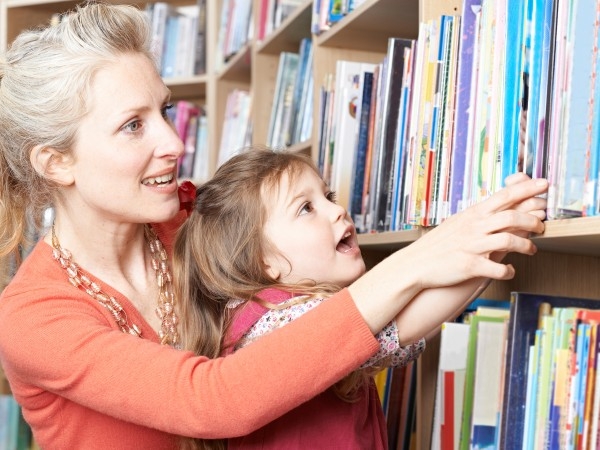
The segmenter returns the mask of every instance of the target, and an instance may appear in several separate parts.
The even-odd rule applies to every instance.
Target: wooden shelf
[[[600,256],[600,217],[586,217],[580,218],[565,219],[545,221],[546,230],[542,235],[532,236],[532,240],[541,251],[593,256]],[[359,243],[362,248],[369,250],[382,250],[393,251],[410,244],[427,232],[427,229],[419,227],[412,230],[393,232],[363,234],[359,235]]]
[[[363,4],[336,23],[329,29],[317,37],[316,42],[318,46],[342,48],[350,48],[358,50],[378,52],[385,52],[389,37],[416,38],[418,34],[419,14],[419,2],[412,0],[366,0]]]
[[[218,79],[224,81],[236,81],[249,82],[251,74],[251,44],[246,44],[234,55],[229,59],[218,75]]]
[[[165,83],[171,91],[174,99],[203,99],[206,95],[207,75],[200,75],[198,76],[177,78],[165,79]]]
[[[282,52],[287,51],[297,52],[300,39],[312,37],[310,32],[312,16],[312,1],[304,1],[292,14],[285,19],[281,26],[259,43],[256,43],[255,52],[259,54],[267,54],[278,55]]]

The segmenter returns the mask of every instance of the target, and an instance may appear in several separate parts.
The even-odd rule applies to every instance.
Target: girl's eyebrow
[[[306,196],[303,190],[295,195],[289,198],[288,202],[286,202],[285,208],[288,209],[292,208],[295,203],[301,199],[301,198]]]

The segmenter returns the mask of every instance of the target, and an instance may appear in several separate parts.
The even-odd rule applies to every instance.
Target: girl
[[[210,358],[230,353],[254,343],[272,331],[290,323],[334,293],[348,286],[364,274],[365,267],[357,241],[356,231],[344,208],[335,203],[335,193],[329,190],[310,159],[302,155],[251,148],[232,158],[219,169],[214,178],[198,188],[195,209],[178,234],[174,251],[174,266],[184,313],[183,331],[185,347]],[[259,430],[246,436],[229,440],[228,449],[287,449],[327,448],[384,450],[387,446],[385,420],[371,374],[384,366],[404,364],[418,356],[424,347],[423,336],[433,333],[441,322],[458,313],[466,298],[455,295],[447,298],[447,305],[426,311],[421,307],[406,308],[377,335],[381,350],[362,367],[331,388]],[[406,332],[397,324],[415,322]],[[268,385],[276,380],[270,377],[262,381]],[[212,442],[216,449],[224,443]]]

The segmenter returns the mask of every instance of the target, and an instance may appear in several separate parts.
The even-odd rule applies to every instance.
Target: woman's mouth
[[[161,176],[155,177],[150,177],[143,180],[142,179],[142,184],[147,185],[164,185],[168,184],[173,181],[174,177],[173,173],[169,173]]]

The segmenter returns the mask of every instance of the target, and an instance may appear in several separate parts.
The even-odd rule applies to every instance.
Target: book
[[[250,116],[251,98],[249,92],[241,89],[235,89],[228,94],[226,108],[223,123],[218,162],[219,166],[232,157],[242,151],[249,144],[251,127],[250,124]]]
[[[313,59],[313,51],[312,40],[308,38],[303,38],[300,43],[299,50],[299,65],[294,82],[289,124],[285,138],[285,142],[288,146],[299,142],[302,135],[301,131],[304,119],[306,118],[306,102],[312,101],[312,93],[308,89],[310,85],[312,77]]]
[[[198,15],[197,18],[196,35],[194,45],[194,58],[193,75],[201,75],[206,73],[207,37],[207,10],[206,0],[197,0]]]
[[[381,115],[378,124],[379,132],[375,150],[379,154],[376,165],[372,167],[372,210],[374,230],[379,231],[389,231],[391,220],[391,203],[387,201],[391,195],[391,190],[394,185],[393,172],[394,159],[396,152],[396,136],[402,91],[402,76],[404,72],[404,50],[412,47],[412,41],[408,39],[390,38],[388,43],[385,66],[385,72],[382,76],[382,101],[380,105]]]
[[[473,404],[471,417],[470,446],[476,448],[495,448],[500,418],[501,401],[500,397],[504,357],[506,320],[497,317],[497,321],[487,320],[481,321],[478,325],[475,375],[473,391]]]
[[[501,317],[492,317],[476,314],[470,317],[468,344],[466,358],[466,366],[462,416],[459,446],[460,450],[467,450],[479,440],[479,442],[489,442],[490,433],[495,433],[487,418],[491,414],[487,411],[481,411],[482,404],[489,403],[489,399],[479,400],[485,392],[485,388],[481,389],[482,378],[492,378],[491,384],[499,385],[497,374],[485,372],[486,366],[491,361],[483,360],[484,356],[498,356],[498,351],[486,352],[485,346],[487,335],[486,325],[481,325],[488,322],[502,325],[505,319]],[[497,351],[497,338],[493,342]],[[497,393],[497,388],[492,392]],[[497,405],[492,404],[493,409]]]
[[[336,194],[336,201],[346,209],[350,209],[350,195],[352,172],[355,162],[358,135],[360,120],[358,116],[359,103],[361,94],[360,89],[360,82],[363,72],[373,72],[374,64],[342,60],[337,60],[336,67],[335,99],[333,117],[333,130],[334,135],[333,144],[333,158],[331,168],[330,186]]]
[[[355,154],[351,182],[349,207],[348,211],[358,229],[358,232],[364,232],[364,228],[362,215],[363,189],[364,184],[368,141],[371,100],[373,77],[373,72],[363,71],[360,78],[359,82],[360,102],[357,109],[358,123]]]
[[[197,134],[196,139],[196,147],[193,164],[192,179],[202,182],[208,179],[209,175],[210,159],[208,145],[208,138],[207,134],[208,128],[208,121],[205,110],[201,108],[198,118]]]
[[[502,424],[500,428],[499,448],[522,448],[524,432],[526,399],[528,386],[526,382],[529,366],[529,349],[534,343],[539,321],[539,309],[542,304],[547,303],[553,308],[561,308],[566,307],[595,309],[600,307],[598,300],[572,297],[564,297],[518,292],[512,292],[511,297],[511,306],[508,324],[507,344],[505,368],[505,382],[502,409]]]
[[[461,24],[460,30],[461,42],[458,59],[454,124],[454,129],[452,147],[449,194],[449,213],[454,214],[461,208],[463,185],[465,174],[465,161],[467,150],[467,132],[470,112],[469,105],[473,72],[474,42],[476,34],[477,16],[481,6],[481,0],[465,0],[462,5]]]
[[[163,2],[152,2],[147,4],[145,11],[149,18],[151,25],[151,49],[159,66],[162,67],[165,43],[166,38],[167,18],[172,14],[173,8],[169,3]]]
[[[369,209],[371,198],[371,174],[374,163],[374,159],[377,154],[372,147],[374,147],[376,124],[378,118],[377,113],[379,103],[380,81],[380,76],[382,65],[379,64],[374,67],[373,75],[370,110],[365,161],[365,169],[364,173],[361,215],[362,226],[363,232],[368,232],[373,230],[372,225],[372,218]]]
[[[406,177],[410,170],[407,163],[408,157],[408,151],[410,144],[408,137],[413,94],[412,85],[414,81],[414,69],[416,57],[416,41],[413,40],[410,48],[404,48],[404,71],[402,77],[402,91],[400,101],[400,108],[395,142],[396,152],[393,163],[393,174],[390,182],[392,187],[390,198],[391,198],[391,218],[390,229],[394,231],[399,230],[405,227],[403,223],[403,210],[405,194],[404,190]]]
[[[276,149],[280,149],[286,146],[285,139],[287,131],[285,124],[286,118],[291,106],[291,101],[296,74],[298,69],[299,59],[298,53],[288,52],[283,52],[280,54],[277,74],[275,92],[271,112],[267,142],[268,146]]]
[[[590,77],[592,73],[593,47],[595,43],[593,38],[596,9],[595,2],[588,0],[576,1],[573,17],[575,22],[570,27],[572,34],[567,35],[573,53],[568,61],[568,74],[566,89],[564,93],[566,102],[563,106],[566,112],[564,126],[565,133],[563,141],[564,147],[558,149],[565,155],[561,158],[561,167],[556,184],[556,209],[557,217],[577,217],[583,214],[583,200],[585,177],[585,160],[586,132],[588,124],[588,117],[587,113],[590,96]],[[584,113],[576,114],[577,110]]]
[[[440,346],[435,401],[432,440],[432,448],[438,448],[442,450],[452,450],[458,447],[463,407],[463,399],[470,325],[459,322],[447,322],[442,325],[440,333]]]

